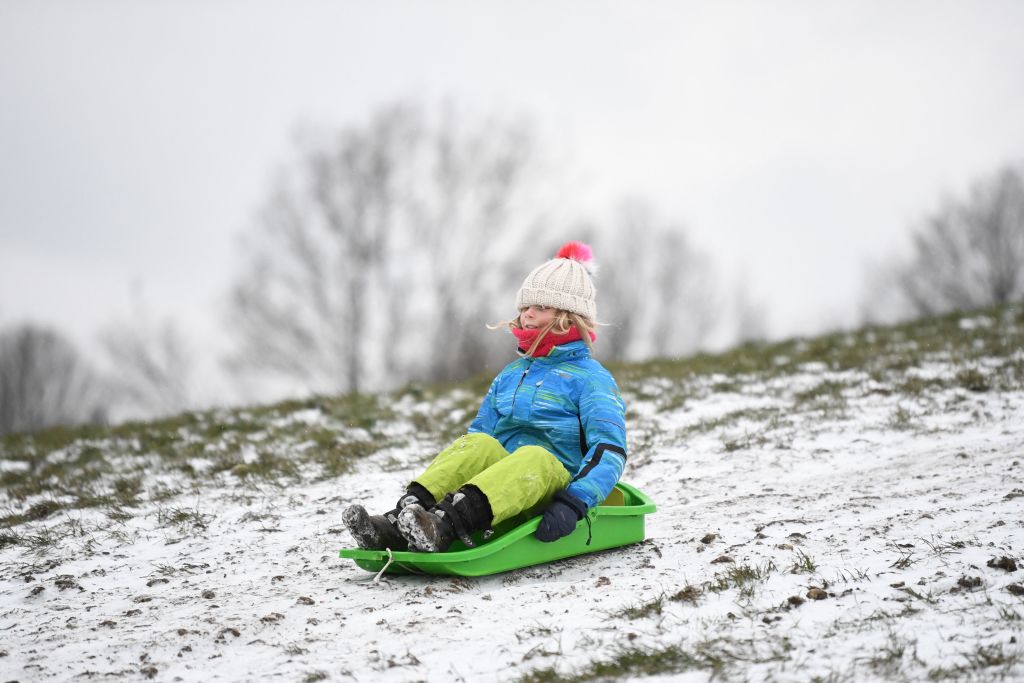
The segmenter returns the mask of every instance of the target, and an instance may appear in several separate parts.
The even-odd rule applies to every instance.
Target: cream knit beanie
[[[558,251],[555,258],[537,267],[527,276],[517,294],[516,303],[517,310],[533,305],[550,307],[576,313],[592,322],[596,322],[596,291],[591,278],[592,262],[592,253],[590,247],[580,242],[569,242]]]

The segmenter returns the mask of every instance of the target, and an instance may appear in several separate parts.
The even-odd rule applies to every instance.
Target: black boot
[[[383,550],[389,548],[396,551],[408,549],[406,539],[397,530],[396,523],[398,515],[403,508],[412,504],[423,505],[433,505],[435,498],[423,487],[415,482],[409,486],[405,495],[399,500],[394,509],[382,515],[369,515],[361,505],[352,505],[343,511],[343,521],[359,547],[365,549]]]
[[[429,511],[422,506],[415,504],[407,506],[400,512],[397,523],[398,530],[408,542],[410,549],[429,552],[445,552],[457,537],[468,547],[475,546],[470,535],[488,527],[492,519],[490,505],[483,493],[473,486],[466,486],[454,494],[450,494]]]
[[[407,549],[407,542],[387,516],[383,515],[369,515],[362,505],[352,505],[344,510],[342,517],[343,521],[359,548],[377,550],[389,549],[398,551]]]

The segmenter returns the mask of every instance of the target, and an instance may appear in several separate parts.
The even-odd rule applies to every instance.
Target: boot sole
[[[358,546],[364,549],[377,549],[375,541],[377,540],[368,514],[365,509],[360,506],[351,506],[343,511],[342,516],[343,522]]]
[[[393,550],[406,550],[406,545],[404,540],[396,530],[389,533],[385,533],[375,525],[374,521],[364,508],[358,505],[353,505],[343,511],[342,520],[358,546],[363,549],[374,550],[383,550],[389,547]]]
[[[397,519],[397,525],[399,532],[409,543],[411,549],[426,552],[439,552],[439,546],[435,537],[424,528],[424,524],[432,524],[425,516],[432,515],[418,504],[412,504],[403,508]]]

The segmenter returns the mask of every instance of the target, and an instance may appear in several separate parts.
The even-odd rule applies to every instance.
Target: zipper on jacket
[[[526,367],[522,374],[513,396],[511,407],[511,411],[514,416],[514,408],[518,393],[532,364],[531,361]]]

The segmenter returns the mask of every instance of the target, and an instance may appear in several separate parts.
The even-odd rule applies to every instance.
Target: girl
[[[444,552],[457,537],[472,547],[471,534],[488,528],[527,510],[545,510],[536,535],[541,541],[553,541],[571,533],[591,508],[603,502],[619,479],[626,461],[625,407],[612,375],[592,357],[596,314],[595,289],[585,264],[591,263],[591,248],[576,241],[563,246],[554,258],[529,273],[517,295],[518,316],[505,324],[517,338],[520,358],[503,369],[493,382],[468,432],[439,454],[422,475],[415,479],[392,511],[371,517],[362,506],[352,505],[343,512],[343,520],[360,548]]]

